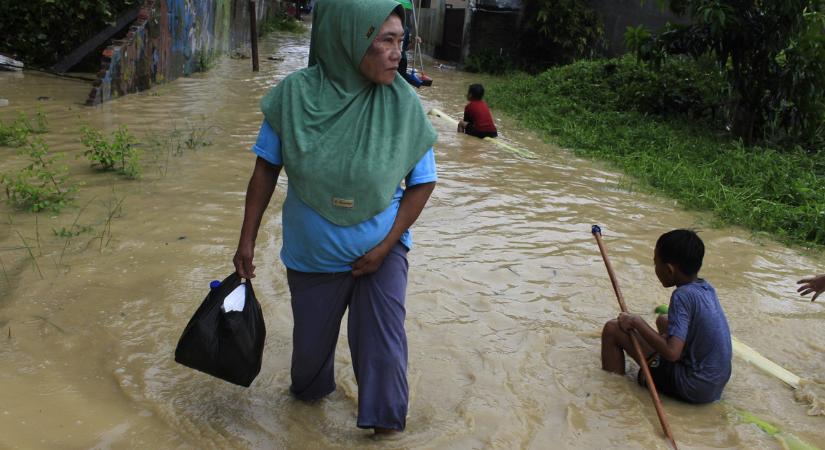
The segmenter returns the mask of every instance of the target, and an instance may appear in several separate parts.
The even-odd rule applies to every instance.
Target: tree
[[[762,139],[783,140],[811,145],[825,142],[825,17],[822,13],[823,0],[671,0],[669,6],[675,14],[690,16],[690,25],[669,25],[658,36],[646,35],[634,27],[628,41],[641,59],[659,62],[669,55],[686,54],[698,59],[710,55],[726,75],[731,91],[729,110],[731,132],[747,143]],[[664,0],[657,0],[664,7]]]
[[[16,55],[27,63],[37,66],[49,66],[104,28],[115,21],[118,14],[137,4],[139,0],[38,0],[34,1],[14,0],[0,0],[0,52]]]
[[[521,31],[518,41],[519,52],[526,66],[533,69],[543,69],[553,65],[569,63],[577,59],[594,56],[603,46],[603,25],[598,15],[588,4],[586,0],[525,0],[523,11]]]

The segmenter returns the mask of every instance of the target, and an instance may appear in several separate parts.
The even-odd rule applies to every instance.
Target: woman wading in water
[[[409,230],[428,200],[436,183],[436,169],[432,146],[437,136],[410,85],[397,73],[404,33],[402,8],[393,0],[321,0],[315,5],[308,67],[289,75],[263,98],[261,104],[265,119],[253,151],[258,156],[247,192],[243,225],[234,264],[240,277],[254,278],[253,257],[257,233],[282,167],[288,174],[288,189],[282,212],[283,232],[282,261],[286,267],[294,321],[290,391],[299,399],[314,401],[334,391],[334,355],[342,317],[348,308],[348,338],[358,389],[358,426],[380,433],[404,430],[408,407],[407,344],[404,323],[408,264],[406,255],[412,245]]]

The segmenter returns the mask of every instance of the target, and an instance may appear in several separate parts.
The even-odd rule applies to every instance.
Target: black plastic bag
[[[212,288],[183,331],[175,351],[175,361],[181,364],[238,385],[248,387],[260,371],[266,331],[261,308],[256,298],[250,280],[243,283],[237,273],[233,273],[216,287]],[[225,298],[241,284],[245,285],[245,302],[242,311],[225,312],[222,308]]]

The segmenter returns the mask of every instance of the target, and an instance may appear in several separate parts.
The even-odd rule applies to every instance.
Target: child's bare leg
[[[661,334],[663,335],[667,333],[668,325],[668,316],[665,314],[661,314],[657,316],[656,323],[657,331]]]
[[[620,329],[616,318],[607,322],[604,327],[602,333],[602,344],[601,353],[603,370],[617,373],[622,375],[626,373],[624,352],[626,352],[640,365],[647,362],[639,361],[638,357],[634,348],[629,334]],[[642,339],[638,338],[639,343],[646,358],[654,353],[653,349]]]
[[[601,349],[602,366],[603,370],[625,375],[625,359],[624,350],[631,347],[629,336],[625,332],[621,330],[616,319],[612,319],[605,324],[603,328],[601,338],[602,342]]]

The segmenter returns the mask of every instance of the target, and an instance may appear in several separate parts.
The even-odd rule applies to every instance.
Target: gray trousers
[[[378,271],[372,274],[355,278],[349,273],[307,273],[291,270],[287,272],[294,320],[291,376],[292,382],[290,390],[298,399],[311,400],[322,398],[335,390],[334,371],[334,355],[342,318],[349,307],[347,330],[353,367],[358,387],[358,413],[357,426],[361,428],[379,427],[400,430],[404,430],[408,404],[408,387],[406,375],[408,351],[404,325],[405,315],[405,296],[408,267],[406,247],[399,243],[387,255]]]

